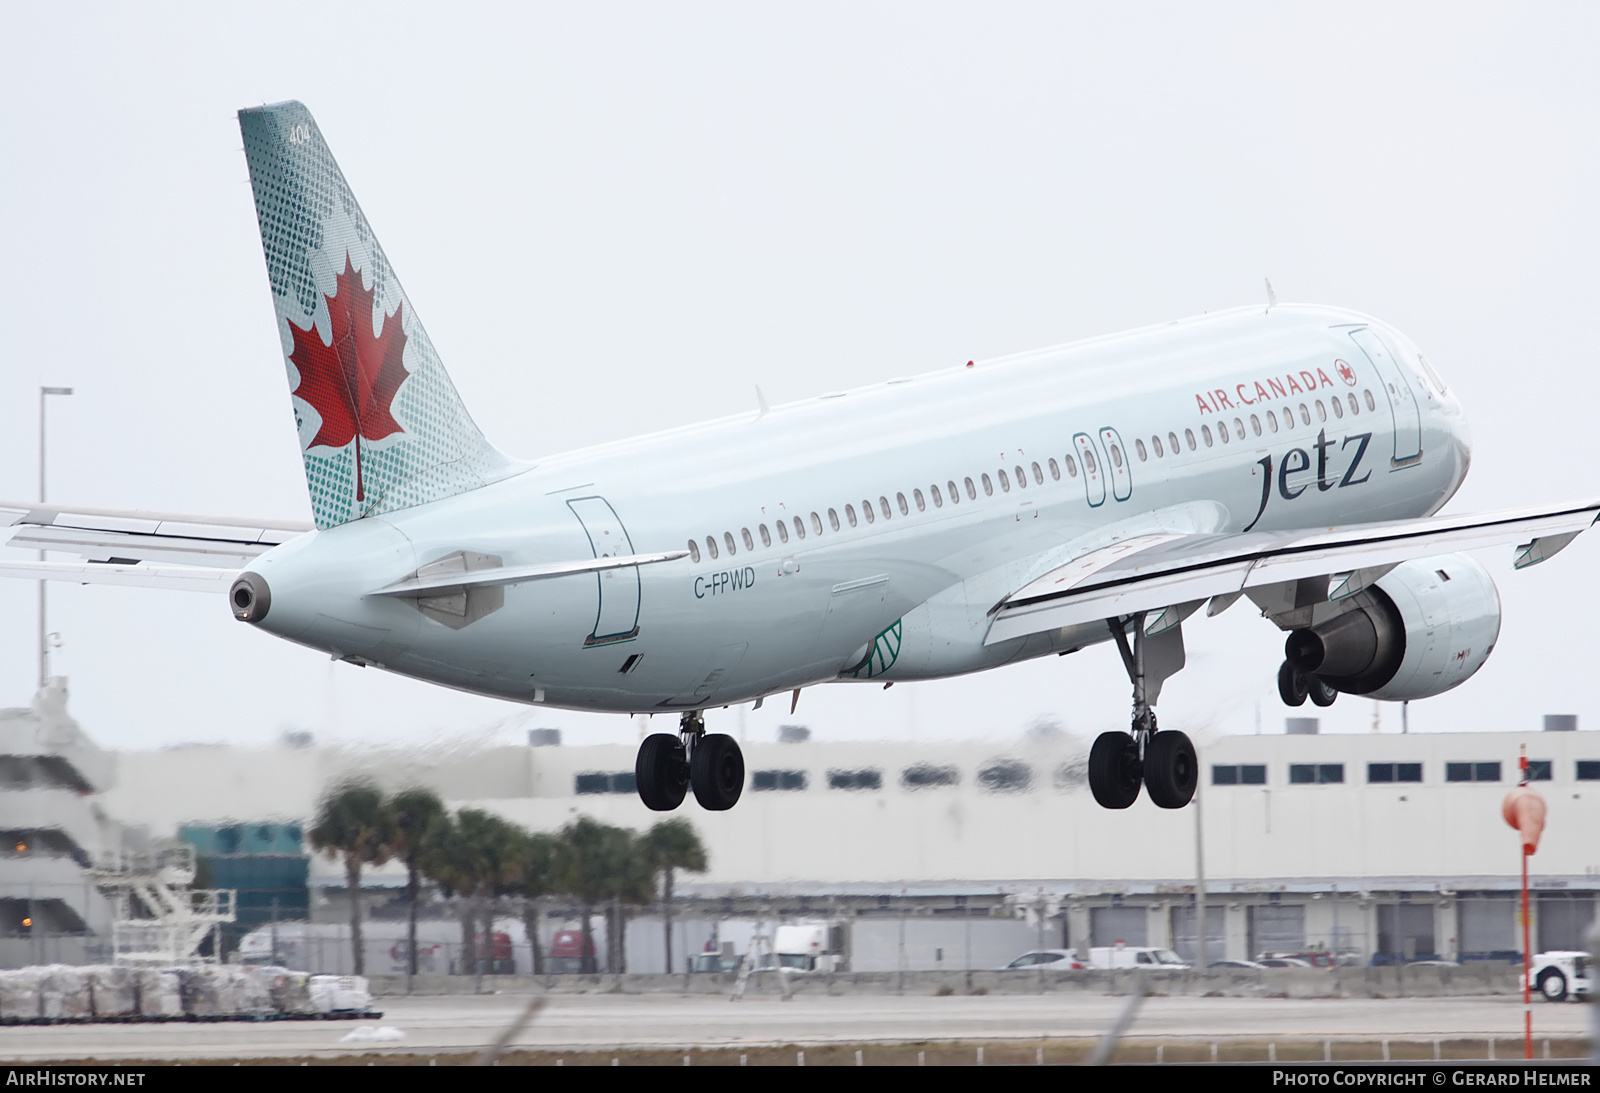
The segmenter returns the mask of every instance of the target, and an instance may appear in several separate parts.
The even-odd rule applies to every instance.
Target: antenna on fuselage
[[[1277,306],[1277,302],[1275,294],[1271,284],[1270,279],[1264,279],[1268,300],[1268,311]]]
[[[770,407],[759,385],[755,385],[755,390],[759,409],[758,416],[758,420],[763,417],[770,411]]]

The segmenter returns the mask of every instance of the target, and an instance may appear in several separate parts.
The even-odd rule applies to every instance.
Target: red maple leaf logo
[[[402,327],[401,304],[392,315],[383,317],[378,334],[373,334],[374,291],[364,288],[347,255],[344,273],[336,275],[336,295],[325,297],[331,321],[332,345],[324,344],[314,324],[304,330],[289,322],[295,345],[289,359],[298,367],[300,380],[293,392],[314,407],[322,417],[321,428],[306,447],[325,446],[340,448],[356,442],[357,501],[365,500],[361,463],[361,440],[375,441],[404,431],[392,415],[390,404],[408,375],[402,361],[406,337]]]

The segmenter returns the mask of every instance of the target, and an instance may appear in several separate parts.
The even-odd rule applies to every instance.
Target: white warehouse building
[[[1200,862],[1204,864],[1209,959],[1254,957],[1266,952],[1339,951],[1351,960],[1504,959],[1521,947],[1515,924],[1521,853],[1516,834],[1500,819],[1500,800],[1517,781],[1519,751],[1525,744],[1535,785],[1548,804],[1546,835],[1532,860],[1534,944],[1540,950],[1580,947],[1600,886],[1600,732],[1231,735],[1199,742],[1203,767],[1197,806],[1165,812],[1143,799],[1122,813],[1096,805],[1083,775],[1089,740],[1045,732],[1002,744],[744,742],[747,778],[743,800],[729,813],[704,813],[689,799],[677,814],[692,821],[709,850],[710,872],[680,879],[678,891],[721,913],[951,915],[1033,900],[1046,909],[1046,945],[1151,944],[1193,954]],[[262,749],[191,747],[120,753],[116,785],[103,796],[107,813],[160,835],[187,823],[308,821],[323,790],[355,772],[390,788],[429,784],[453,805],[485,808],[532,829],[555,830],[581,814],[639,830],[664,817],[645,809],[633,791],[633,747],[491,747],[471,752],[370,752],[309,746]],[[312,878],[334,895],[343,880],[336,865],[319,859]],[[911,954],[909,967],[933,966],[933,956]],[[393,869],[373,877],[376,884],[398,884]]]

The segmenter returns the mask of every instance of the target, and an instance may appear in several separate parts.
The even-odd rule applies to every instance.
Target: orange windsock
[[[1538,793],[1526,786],[1519,786],[1507,794],[1502,803],[1502,815],[1508,825],[1519,831],[1525,853],[1531,854],[1536,852],[1546,819],[1546,805]]]

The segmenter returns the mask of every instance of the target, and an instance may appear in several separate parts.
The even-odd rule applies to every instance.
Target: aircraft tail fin
[[[309,111],[297,101],[241,110],[239,118],[315,521],[320,528],[438,500],[508,477],[523,468],[493,447],[473,423]]]

